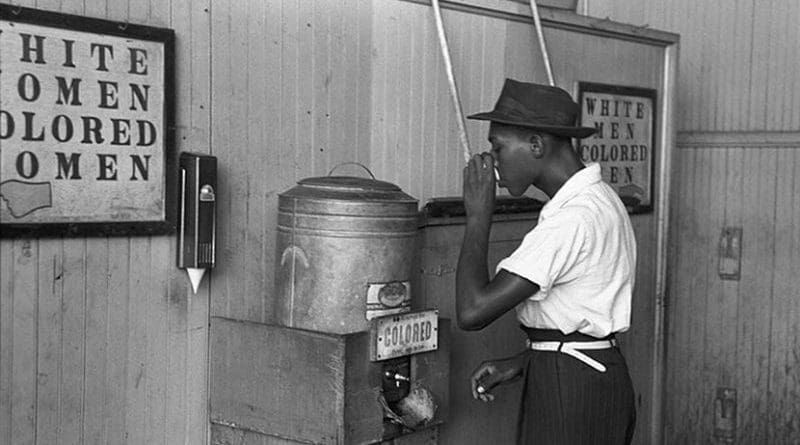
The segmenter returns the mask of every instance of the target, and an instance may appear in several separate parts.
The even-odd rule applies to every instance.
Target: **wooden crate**
[[[384,428],[382,411],[378,401],[382,385],[382,363],[369,361],[369,332],[361,332],[341,335],[303,330],[281,326],[211,317],[210,378],[210,417],[212,423],[292,442],[331,444],[369,444],[383,441],[391,430]],[[431,391],[438,407],[432,426],[446,420],[449,409],[449,319],[439,319],[439,345],[436,351],[411,356],[411,377]]]

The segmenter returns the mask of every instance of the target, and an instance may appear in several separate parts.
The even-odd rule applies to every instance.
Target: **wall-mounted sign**
[[[652,210],[653,196],[653,176],[655,153],[655,112],[657,93],[654,89],[635,88],[583,82],[578,82],[578,98],[581,108],[581,125],[596,128],[597,132],[593,135],[579,141],[578,148],[581,159],[585,162],[598,162],[601,166],[603,179],[615,189],[630,212],[639,213]]]
[[[74,16],[0,4],[0,167],[0,231],[5,235],[76,235],[165,233],[174,226],[173,91],[174,32],[169,30]]]
[[[421,311],[382,317],[373,320],[371,332],[371,339],[370,356],[372,361],[379,361],[424,352],[436,350],[438,342],[438,309]]]

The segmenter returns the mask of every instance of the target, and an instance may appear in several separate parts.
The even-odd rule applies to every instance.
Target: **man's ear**
[[[544,156],[544,141],[541,135],[534,133],[530,135],[529,141],[530,147],[533,153],[536,158],[540,158]]]

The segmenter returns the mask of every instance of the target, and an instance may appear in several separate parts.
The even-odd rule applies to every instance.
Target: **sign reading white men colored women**
[[[597,133],[579,141],[578,150],[583,163],[597,162],[601,165],[603,179],[615,189],[630,212],[637,213],[652,210],[652,196],[654,149],[654,114],[656,95],[656,90],[580,82],[578,96],[581,108],[581,125],[595,128]]]
[[[21,16],[31,17],[30,21],[14,21],[15,14],[4,14],[0,24],[0,186],[0,224],[143,223],[165,221],[167,212],[166,150],[167,146],[165,42],[129,36],[103,34],[88,31],[96,21],[115,31],[125,27],[121,24],[71,16],[62,16],[26,9]],[[69,21],[83,25],[87,30],[63,27]]]

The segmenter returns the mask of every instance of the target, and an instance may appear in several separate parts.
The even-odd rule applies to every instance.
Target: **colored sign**
[[[374,320],[372,332],[371,360],[376,361],[405,356],[417,353],[436,350],[438,339],[438,310],[427,310],[383,317]]]
[[[603,179],[615,189],[630,212],[639,213],[652,210],[653,196],[654,143],[656,90],[579,82],[578,87],[578,97],[581,108],[581,125],[595,128],[597,133],[579,141],[577,149],[582,161],[586,163],[600,163]]]
[[[84,223],[107,224],[165,224],[168,213],[168,164],[170,137],[168,97],[171,93],[171,31],[116,23],[26,9],[6,13],[4,5],[3,18],[0,25],[0,223],[5,226],[67,225]]]

